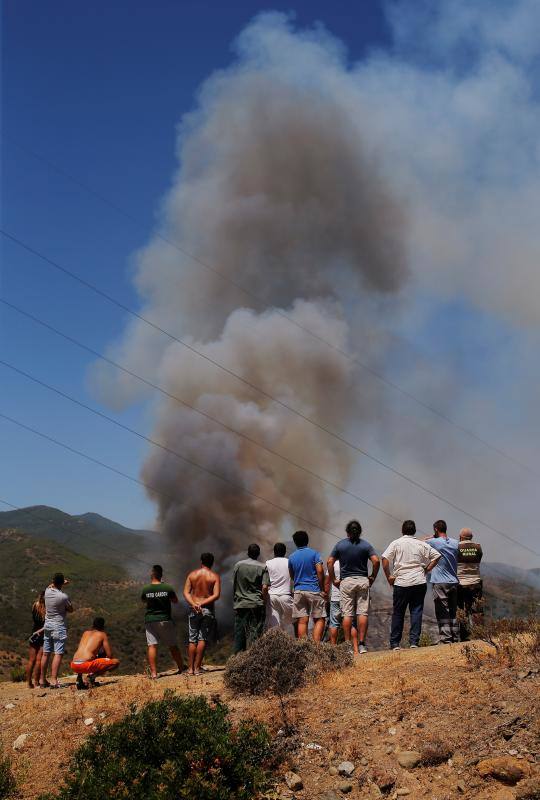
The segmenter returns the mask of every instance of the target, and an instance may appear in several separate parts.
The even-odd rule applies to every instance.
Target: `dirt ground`
[[[306,687],[287,700],[288,715],[298,732],[285,757],[272,797],[305,800],[335,800],[346,796],[350,798],[402,797],[447,800],[458,797],[491,800],[536,797],[540,794],[522,794],[526,781],[539,781],[540,729],[540,675],[534,667],[522,664],[507,668],[488,656],[487,646],[471,665],[460,644],[394,652],[378,652],[359,657],[352,668],[324,676],[316,685]],[[5,751],[12,759],[22,798],[29,800],[58,786],[72,753],[98,722],[105,725],[124,716],[130,705],[161,697],[166,688],[179,693],[204,694],[227,702],[235,719],[250,717],[266,722],[276,735],[283,724],[277,699],[234,699],[224,690],[221,670],[213,668],[200,677],[167,674],[154,683],[142,676],[110,677],[91,692],[77,692],[73,680],[65,679],[63,690],[29,690],[22,684],[0,683],[0,729]],[[491,777],[481,777],[476,765],[480,759],[509,755],[522,769],[526,777],[513,787]],[[451,753],[439,766],[421,766],[408,770],[398,765],[397,751],[419,749],[442,742]],[[303,788],[293,793],[282,779],[287,769],[293,769],[302,778]],[[333,773],[344,759],[355,764],[350,779]],[[13,751],[13,743],[20,734],[29,734],[21,750]]]

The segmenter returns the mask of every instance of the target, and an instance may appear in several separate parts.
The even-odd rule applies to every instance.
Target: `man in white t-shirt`
[[[390,643],[391,649],[399,651],[403,632],[406,609],[409,608],[411,621],[409,638],[411,647],[418,647],[421,631],[424,601],[427,587],[426,574],[434,568],[441,557],[439,552],[426,542],[415,538],[416,526],[414,521],[408,520],[402,524],[402,537],[391,542],[382,555],[382,565],[389,584],[393,587],[393,610]]]
[[[286,556],[286,546],[282,543],[275,543],[274,548],[274,557],[266,562],[270,583],[268,591],[266,623],[267,629],[278,627],[294,636],[294,629],[292,620],[293,600],[291,585],[291,579],[289,571],[289,562]]]

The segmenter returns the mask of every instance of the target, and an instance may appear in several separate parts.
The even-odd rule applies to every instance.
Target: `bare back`
[[[187,582],[190,587],[190,592],[194,602],[201,602],[211,597],[214,593],[218,577],[217,573],[207,568],[203,567],[193,571],[188,575]]]
[[[104,631],[100,631],[92,629],[84,632],[81,637],[78,648],[73,657],[73,661],[87,661],[96,658],[101,648],[105,649],[106,655],[110,657],[109,652],[109,647],[107,635]]]

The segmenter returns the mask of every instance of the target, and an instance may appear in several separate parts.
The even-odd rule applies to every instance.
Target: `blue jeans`
[[[408,606],[410,613],[410,630],[409,639],[411,645],[418,645],[420,639],[424,601],[427,588],[426,583],[406,587],[393,585],[393,609],[390,642],[390,647],[396,647],[400,645],[403,632],[406,611]]]

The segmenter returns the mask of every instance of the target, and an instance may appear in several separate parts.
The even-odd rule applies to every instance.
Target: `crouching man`
[[[119,660],[112,657],[112,651],[105,628],[105,620],[101,617],[96,617],[93,622],[92,628],[83,632],[76,652],[71,663],[71,668],[77,675],[77,688],[81,690],[93,685],[97,676],[116,669],[119,665]],[[84,675],[88,675],[88,684],[83,679]]]

